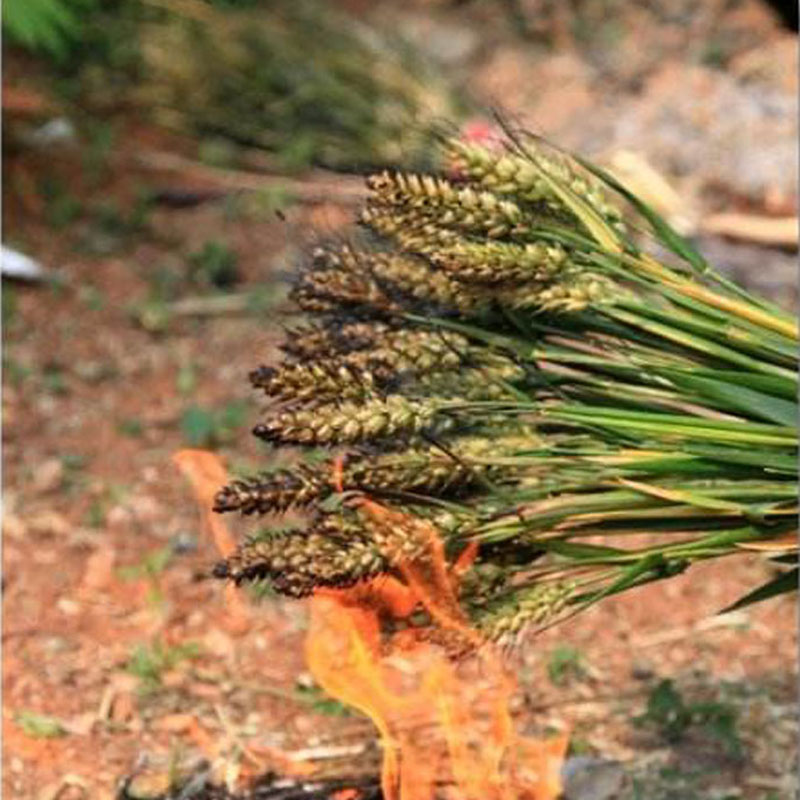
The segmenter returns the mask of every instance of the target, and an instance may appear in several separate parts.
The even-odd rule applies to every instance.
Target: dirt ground
[[[137,772],[136,797],[156,797],[168,776],[207,758],[217,781],[238,785],[270,769],[281,773],[309,757],[331,775],[345,763],[351,771],[375,772],[377,755],[369,722],[326,700],[305,674],[302,645],[307,618],[303,602],[247,597],[247,624],[231,616],[220,585],[207,576],[216,555],[189,489],[170,459],[183,446],[215,447],[234,472],[275,464],[272,452],[248,434],[259,409],[247,386],[246,372],[274,355],[284,311],[279,281],[317,230],[335,230],[353,216],[350,203],[282,204],[269,192],[236,192],[185,207],[141,201],[142,191],[219,188],[197,176],[133,168],[130,156],[147,148],[190,153],[185,143],[121,118],[108,149],[47,154],[28,148],[5,154],[5,237],[49,268],[54,281],[3,285],[3,786],[6,796],[41,800],[110,797],[122,776]],[[688,38],[676,2],[672,27],[639,9],[618,17],[615,30],[601,28],[613,47],[577,31],[555,18],[548,30],[558,46],[519,38],[493,2],[457,9],[438,3],[380,4],[369,10],[380,24],[395,24],[437,53],[447,70],[488,104],[498,103],[560,142],[602,155],[634,148],[672,182],[681,201],[672,212],[741,279],[795,308],[794,255],[791,248],[737,242],[708,231],[703,222],[721,210],[780,217],[795,212],[796,44],[757,3],[707,4],[725,11],[725,25],[700,13]],[[521,684],[514,713],[522,730],[570,730],[572,754],[620,761],[625,774],[617,794],[580,797],[782,800],[796,796],[797,617],[794,600],[785,598],[721,617],[715,614],[770,573],[757,555],[733,561],[696,567],[687,575],[614,599],[526,643],[512,658]],[[211,263],[214,252],[234,254],[238,271],[233,304],[206,288],[190,267]],[[651,701],[666,692],[669,703],[710,704],[716,710],[672,736]],[[698,53],[695,44],[708,29],[716,32],[714,52]],[[659,49],[646,47],[657,23]]]

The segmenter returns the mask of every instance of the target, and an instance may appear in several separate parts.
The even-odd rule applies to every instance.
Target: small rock
[[[53,148],[60,149],[66,146],[74,145],[77,141],[77,135],[75,127],[71,120],[65,117],[56,117],[45,123],[31,133],[29,137],[30,143],[42,148]]]
[[[32,481],[33,489],[39,493],[47,493],[59,489],[62,484],[64,476],[64,466],[61,460],[57,458],[50,458],[39,465],[34,472]]]
[[[576,756],[567,759],[562,768],[562,776],[564,784],[564,800],[621,800],[627,777],[620,762],[604,759],[585,756]]]
[[[643,660],[635,660],[631,667],[631,676],[637,680],[647,680],[653,677],[655,673],[653,666],[650,662]]]
[[[316,685],[315,681],[311,673],[307,671],[303,671],[298,673],[295,679],[296,686],[302,689],[313,689]]]
[[[174,553],[178,555],[194,552],[198,550],[198,541],[196,536],[189,531],[181,530],[170,538],[170,545]]]

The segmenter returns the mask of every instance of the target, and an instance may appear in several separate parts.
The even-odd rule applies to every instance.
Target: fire
[[[173,454],[172,460],[189,481],[198,503],[203,512],[203,521],[212,538],[218,553],[224,557],[231,554],[235,548],[235,542],[227,527],[220,517],[211,512],[214,494],[220,486],[227,480],[228,474],[220,458],[214,453],[197,449],[184,449]],[[230,584],[225,588],[225,597],[229,610],[227,625],[230,633],[237,635],[245,634],[250,628],[247,611],[234,585]]]
[[[421,542],[418,556],[397,562],[399,578],[384,576],[346,590],[317,590],[311,600],[311,623],[306,642],[306,662],[319,685],[332,696],[367,715],[378,729],[383,749],[382,788],[385,800],[432,800],[442,796],[458,800],[555,800],[561,792],[560,771],[567,743],[566,734],[542,741],[516,735],[509,707],[515,684],[496,650],[471,627],[458,601],[458,579],[476,557],[476,546],[468,546],[452,567],[446,561],[443,543],[432,526],[414,522]],[[201,451],[182,451],[173,458],[190,480],[200,503],[209,509],[212,492],[225,480],[225,470],[216,455]],[[360,510],[385,526],[404,526],[408,517],[365,498],[359,502]],[[217,549],[225,556],[232,550],[232,539],[220,519],[207,515]],[[422,608],[434,624],[419,630],[410,625],[410,616]]]
[[[412,562],[400,562],[402,581],[386,576],[348,590],[317,590],[311,602],[311,624],[306,643],[307,663],[316,680],[330,695],[368,715],[380,733],[383,749],[382,791],[386,800],[430,800],[443,795],[461,800],[555,800],[561,791],[560,771],[567,743],[566,735],[543,741],[516,736],[509,708],[514,685],[497,652],[470,627],[457,601],[458,576],[475,556],[475,548],[469,547],[452,569],[448,569],[441,541],[432,527],[428,526],[424,552]],[[437,625],[432,636],[423,637],[407,628],[388,636],[383,632],[392,624],[405,619],[420,606]],[[400,524],[403,516],[366,499],[361,506],[367,514]]]

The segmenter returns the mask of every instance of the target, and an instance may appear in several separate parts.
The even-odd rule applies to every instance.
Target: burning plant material
[[[734,555],[757,545],[780,563],[791,561],[796,523],[796,407],[797,327],[791,316],[727,281],[649,208],[599,169],[552,149],[527,134],[513,134],[502,144],[443,140],[444,175],[384,173],[368,179],[370,194],[361,217],[364,233],[352,243],[318,248],[297,282],[293,298],[315,321],[288,336],[283,365],[256,369],[250,380],[271,402],[254,434],[274,444],[333,449],[330,460],[233,481],[216,495],[215,510],[278,515],[291,508],[311,513],[307,529],[273,534],[268,524],[218,567],[217,574],[238,582],[268,577],[279,591],[298,597],[321,587],[353,587],[378,575],[401,580],[400,563],[420,556],[408,519],[433,526],[443,538],[449,564],[476,542],[479,553],[459,583],[460,601],[474,627],[489,639],[510,643],[526,628],[551,624],[614,593],[681,573],[698,560]],[[788,571],[741,601],[764,598],[796,586],[796,571]],[[401,514],[390,531],[363,508],[367,497]],[[434,622],[423,606],[417,615],[419,626]],[[654,242],[666,256],[652,256]]]
[[[339,700],[361,711],[376,725],[383,754],[380,797],[389,800],[426,800],[456,796],[465,800],[557,800],[568,736],[562,734],[543,741],[516,735],[509,703],[517,685],[494,647],[486,644],[485,634],[472,626],[458,599],[459,586],[478,552],[474,543],[466,547],[454,564],[448,564],[443,540],[431,522],[398,511],[361,496],[356,507],[372,522],[371,537],[364,542],[369,557],[357,559],[355,545],[349,552],[323,549],[340,536],[352,545],[361,536],[359,528],[303,532],[260,542],[256,539],[218,565],[218,574],[238,581],[267,577],[287,595],[300,596],[311,593],[311,624],[306,640],[307,663],[318,685]],[[225,470],[217,456],[207,451],[188,450],[177,453],[173,459],[189,478],[210,522],[220,524],[203,500],[208,494],[209,478]],[[345,466],[340,460],[333,476],[333,488],[342,495]],[[421,609],[435,625],[419,626],[411,617]],[[315,765],[302,761],[302,775],[317,778]],[[348,800],[357,800],[363,787],[343,789]],[[215,535],[216,549],[227,552],[226,537]],[[290,784],[290,797],[306,797],[295,784]],[[397,578],[384,574],[394,568]]]
[[[516,735],[509,704],[516,685],[493,647],[484,645],[484,635],[472,627],[458,601],[459,578],[474,557],[477,548],[469,547],[451,568],[447,563],[442,542],[432,524],[422,524],[370,501],[364,501],[366,515],[396,530],[409,529],[408,538],[417,540],[416,552],[393,561],[403,582],[392,578],[376,579],[347,591],[316,591],[311,603],[311,623],[306,648],[308,665],[319,684],[332,695],[367,714],[380,733],[384,756],[381,783],[385,799],[432,800],[446,787],[465,800],[556,800],[561,790],[561,771],[567,744],[565,734],[542,741]],[[436,624],[423,635],[412,626],[386,635],[387,625],[409,618],[417,608],[423,608]]]
[[[611,595],[682,573],[695,562],[759,548],[781,564],[796,558],[797,472],[797,325],[790,316],[728,282],[649,208],[600,170],[551,149],[524,133],[486,147],[448,139],[442,144],[447,175],[383,174],[370,178],[361,239],[318,249],[294,288],[295,303],[315,320],[287,340],[283,364],[255,369],[250,381],[270,402],[254,434],[272,444],[331,450],[329,459],[302,461],[296,467],[232,481],[215,495],[215,511],[279,515],[291,508],[309,514],[306,527],[276,530],[266,525],[217,565],[215,575],[239,583],[264,579],[289,597],[312,596],[312,624],[307,643],[307,661],[319,685],[369,716],[380,733],[384,755],[382,790],[386,799],[433,800],[443,781],[466,800],[551,800],[559,794],[558,770],[567,740],[529,741],[516,736],[507,705],[514,686],[493,645],[513,645],[524,631],[547,627]],[[797,587],[794,568],[741,599],[739,606]],[[667,255],[657,258],[650,252],[653,239]]]

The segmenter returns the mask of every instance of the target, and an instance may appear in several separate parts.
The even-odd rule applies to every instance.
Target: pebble
[[[655,673],[653,666],[649,661],[643,660],[635,660],[631,666],[631,677],[637,680],[647,680],[653,677]]]
[[[626,782],[626,776],[622,765],[616,761],[586,756],[577,756],[567,759],[562,768],[562,776],[564,784],[564,800],[622,800]]]
[[[189,531],[180,530],[170,538],[170,544],[174,553],[177,555],[189,553],[197,551],[198,547],[198,540],[196,535]]]
[[[32,131],[26,137],[30,144],[49,150],[53,148],[60,150],[77,144],[78,136],[74,123],[66,117],[54,117]]]

